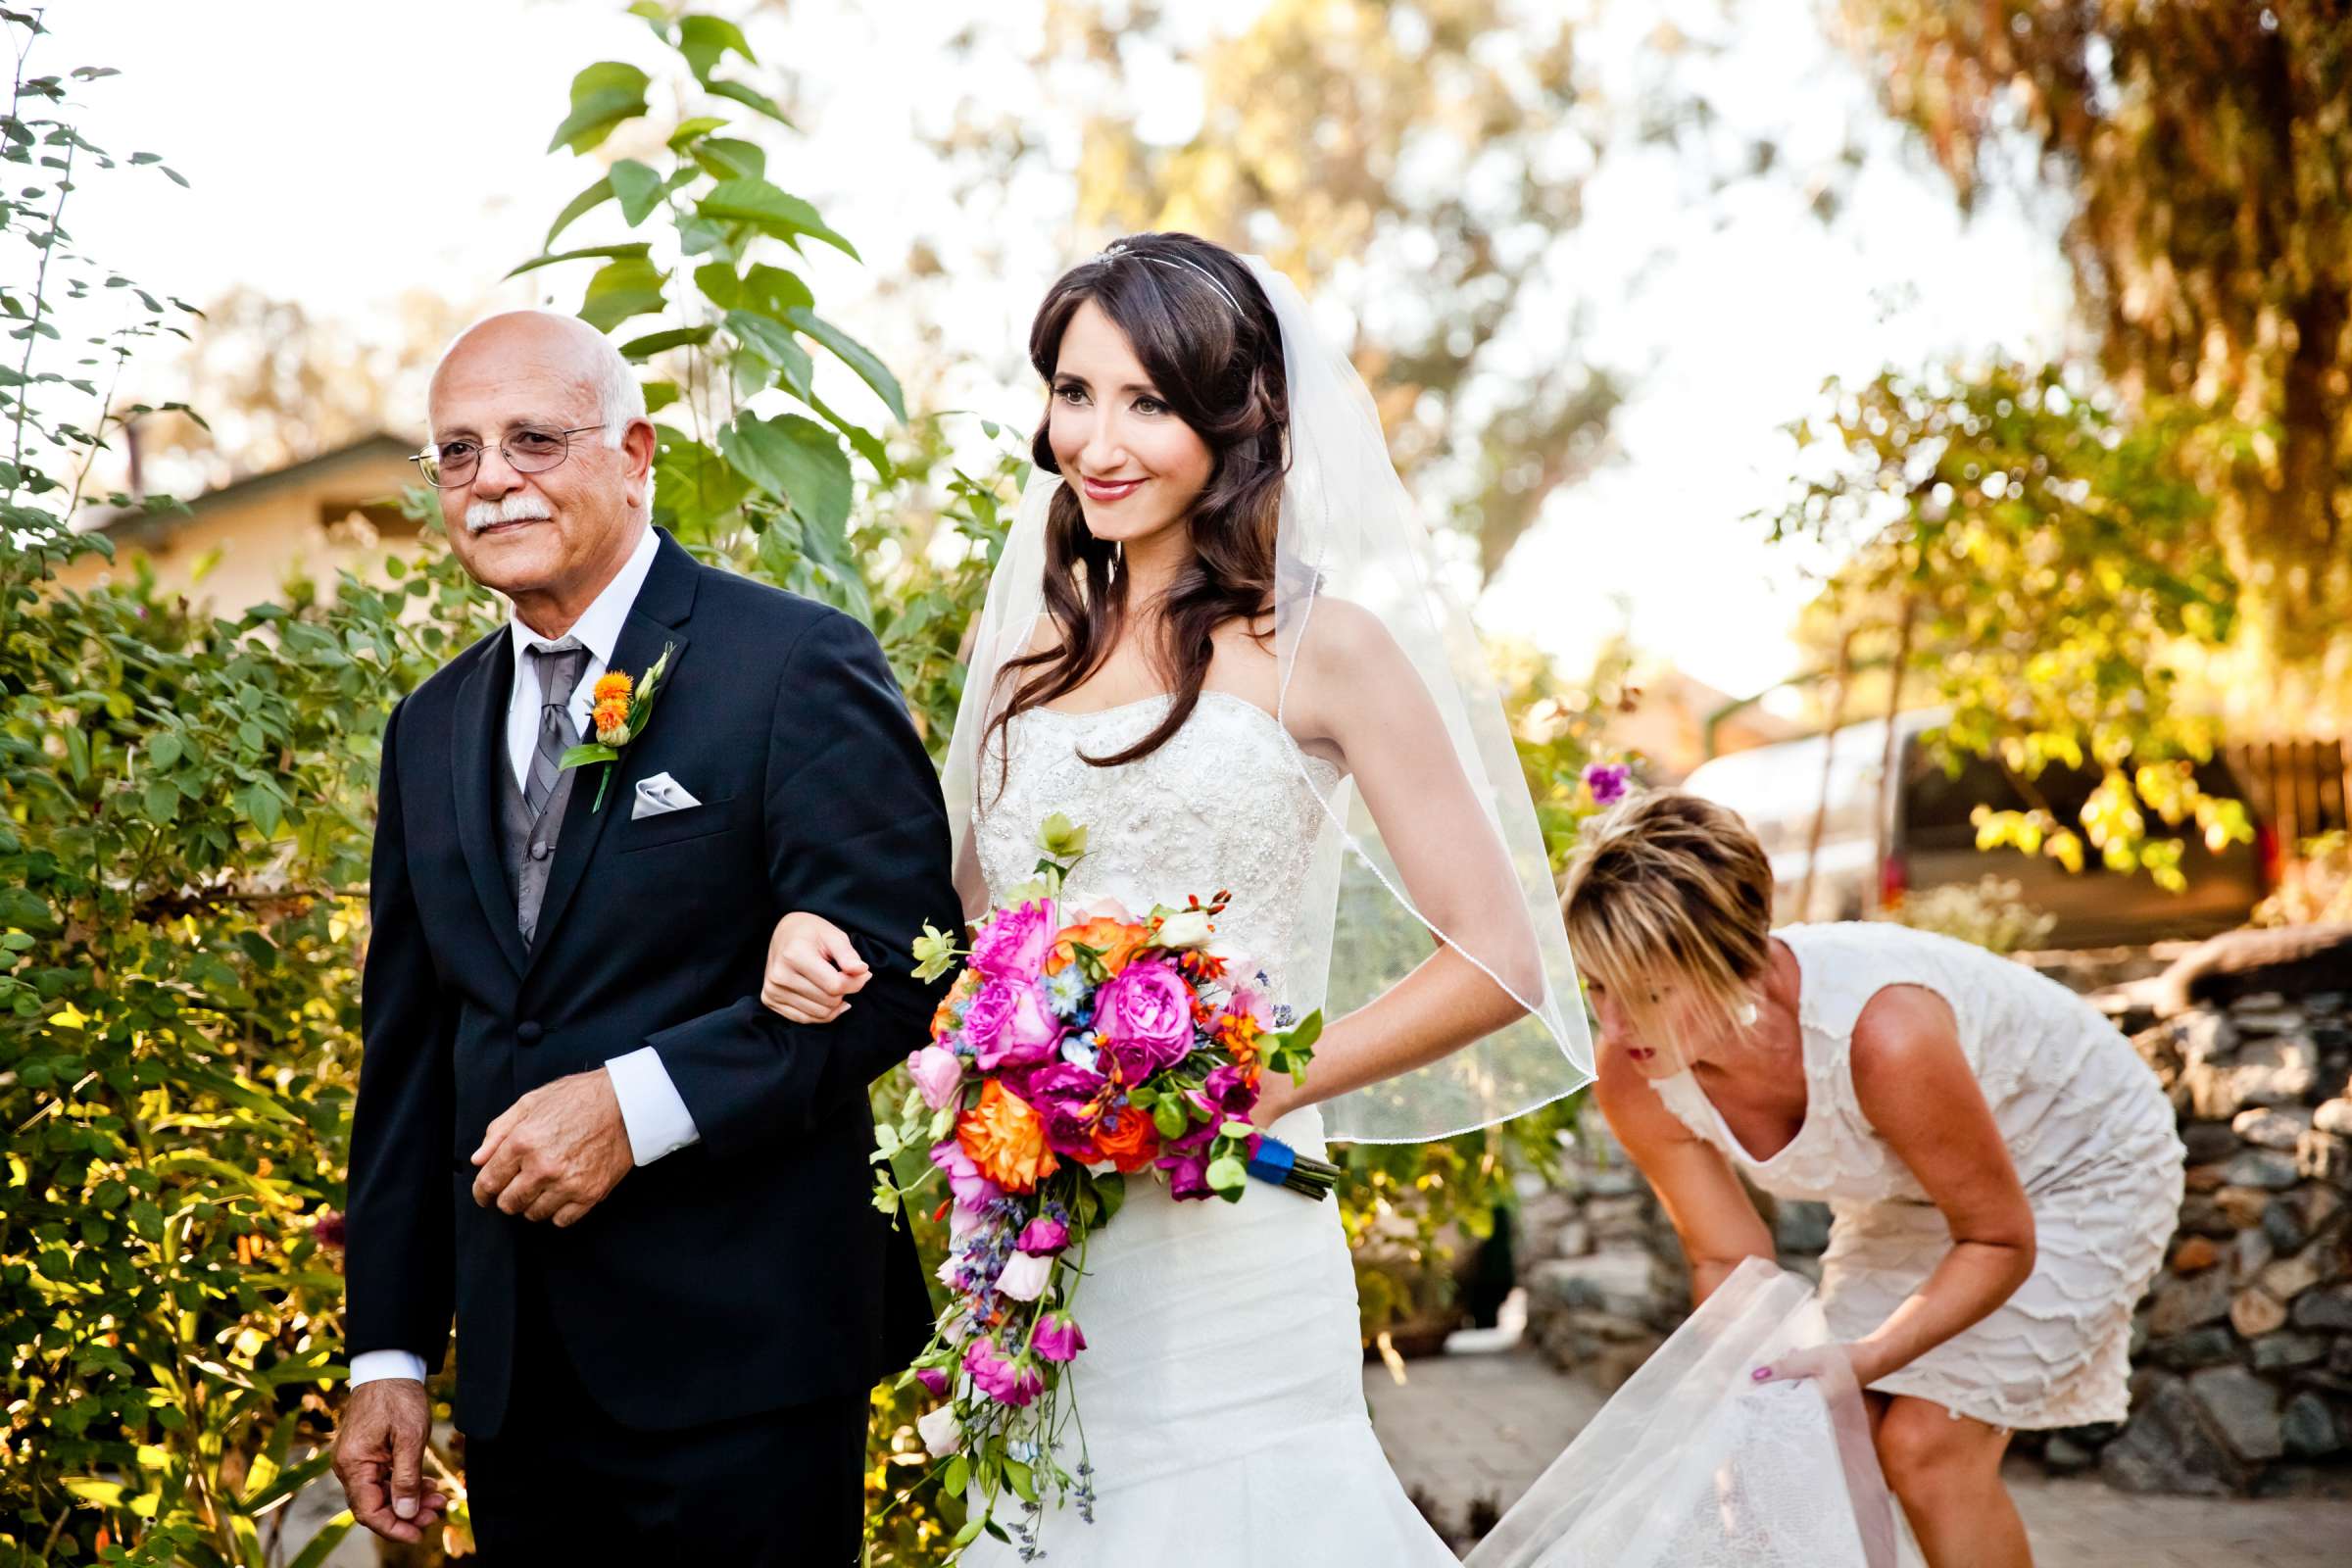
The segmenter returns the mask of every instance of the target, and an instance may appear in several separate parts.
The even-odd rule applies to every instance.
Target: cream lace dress
[[[2003,1136],[2035,1218],[2037,1258],[2031,1277],[1991,1315],[1873,1385],[1874,1390],[1923,1398],[2003,1429],[2044,1429],[2125,1417],[2132,1314],[2158,1268],[2181,1200],[2183,1153],[2168,1100],[2125,1037],[2077,995],[2021,965],[1956,940],[1882,922],[1797,926],[1778,932],[1802,968],[1799,1007],[1809,1106],[1796,1138],[1769,1159],[1751,1157],[1688,1072],[1651,1085],[1681,1121],[1727,1155],[1757,1187],[1783,1198],[1828,1201],[1835,1215],[1820,1284],[1830,1330],[1842,1341],[1872,1332],[1923,1282],[1951,1247],[1948,1227],[1910,1172],[1858,1109],[1850,1067],[1851,1031],[1868,1001],[1887,985],[1915,985],[1936,993],[1953,1010],[1962,1047]]]

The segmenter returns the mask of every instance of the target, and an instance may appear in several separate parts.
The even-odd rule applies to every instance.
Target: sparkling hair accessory
[[[1133,259],[1189,270],[1203,278],[1239,316],[1244,314],[1242,305],[1232,292],[1205,268],[1181,257],[1165,257],[1141,251],[1122,248],[1122,243],[1115,243],[1102,252],[1102,261]]]

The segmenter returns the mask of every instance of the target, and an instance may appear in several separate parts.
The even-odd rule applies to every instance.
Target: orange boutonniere
[[[559,768],[617,763],[623,750],[641,734],[648,720],[662,675],[675,645],[671,643],[638,680],[616,669],[600,676],[593,689],[592,728],[596,739],[568,749],[559,760]],[[600,809],[614,769],[609,764],[600,779],[592,811]]]

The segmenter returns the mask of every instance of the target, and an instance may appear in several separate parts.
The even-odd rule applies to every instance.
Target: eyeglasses
[[[517,472],[538,474],[564,463],[573,436],[605,427],[600,423],[566,429],[518,428],[495,443],[504,461]],[[461,487],[472,480],[485,448],[481,442],[462,439],[430,446],[412,457],[427,483],[437,488]]]

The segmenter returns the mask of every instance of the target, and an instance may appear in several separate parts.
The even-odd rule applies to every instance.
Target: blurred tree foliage
[[[2103,779],[2076,819],[2062,820],[2046,807],[1979,814],[1979,844],[2046,855],[2081,870],[2089,847],[2114,870],[2147,869],[2164,886],[2180,886],[2181,838],[2161,829],[2190,824],[2214,847],[2252,836],[2242,806],[2200,792],[2185,759],[2207,759],[2219,737],[2214,721],[2174,702],[2173,651],[2183,644],[2217,646],[2229,640],[2237,609],[2236,583],[2207,542],[2213,504],[2196,479],[2218,445],[2245,439],[2242,429],[2170,402],[2131,419],[2055,369],[2000,365],[1973,377],[1886,372],[1860,388],[1833,386],[1829,409],[1795,432],[1814,473],[1773,522],[1775,538],[1803,534],[1831,546],[1841,562],[1813,615],[1855,634],[1848,661],[1909,677],[1886,684],[1890,708],[1907,692],[1950,707],[1939,740],[1955,766],[1959,753],[1996,758],[2033,802],[2035,780],[2050,763],[2097,768]]]
[[[2202,529],[2225,553],[2244,591],[2245,628],[2274,658],[2302,662],[2329,656],[2339,695],[2352,683],[2352,656],[2339,633],[2352,610],[2352,7],[2328,0],[1841,0],[1849,35],[1882,83],[1886,108],[1916,128],[1965,204],[1997,183],[2054,195],[2066,211],[2065,247],[2104,370],[2130,406],[2186,403],[2250,431],[2248,442],[2203,443],[2191,478],[2217,502]]]

